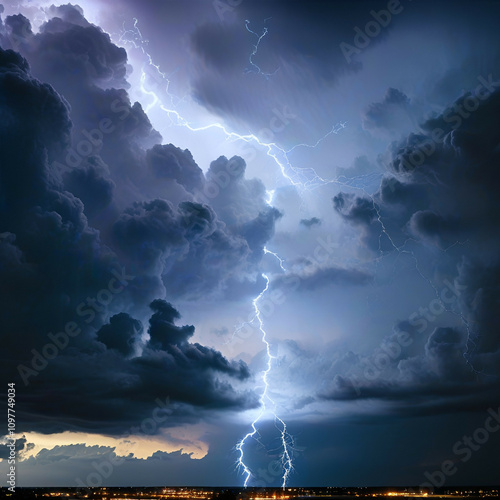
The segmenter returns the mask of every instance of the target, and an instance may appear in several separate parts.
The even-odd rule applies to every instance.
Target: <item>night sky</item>
[[[181,485],[242,486],[303,485],[405,485],[496,484],[500,476],[500,76],[499,1],[201,0],[83,0],[77,4],[13,0],[0,7],[0,300],[2,399],[7,402],[7,383],[15,382],[18,486]],[[0,447],[0,470],[6,478],[8,448]]]

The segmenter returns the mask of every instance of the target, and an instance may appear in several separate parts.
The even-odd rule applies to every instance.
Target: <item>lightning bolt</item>
[[[253,59],[257,54],[260,44],[262,40],[268,33],[268,29],[265,24],[269,18],[264,19],[264,28],[262,34],[258,35],[257,33],[250,29],[250,21],[245,19],[245,26],[247,31],[257,37],[257,41],[253,47],[253,49],[249,57],[249,62],[252,69],[248,68],[244,72],[248,73],[252,72],[263,75],[267,80],[279,70],[279,66],[273,73],[264,73],[258,65],[254,63]]]
[[[246,464],[244,458],[244,447],[248,440],[253,439],[259,440],[258,425],[264,415],[270,410],[274,418],[275,425],[280,433],[281,449],[281,464],[283,472],[282,479],[282,488],[285,488],[289,477],[293,470],[293,460],[292,460],[294,441],[293,437],[288,432],[286,423],[276,412],[276,404],[269,395],[269,387],[268,376],[271,371],[273,361],[276,357],[272,354],[259,307],[259,302],[269,289],[270,279],[264,272],[262,276],[265,280],[265,287],[260,293],[252,302],[254,311],[254,315],[249,324],[257,323],[257,327],[261,335],[261,339],[265,347],[267,359],[265,369],[262,373],[262,380],[264,388],[259,398],[260,404],[260,409],[258,415],[251,424],[251,431],[246,434],[236,445],[236,451],[238,452],[237,467],[243,471],[244,479],[244,487],[247,487],[252,475],[250,468]],[[281,269],[285,272],[284,261],[277,253],[271,251],[264,247],[264,253],[274,256],[279,263]]]
[[[252,476],[252,472],[246,464],[244,460],[244,447],[246,443],[250,438],[254,438],[258,434],[257,425],[267,410],[268,403],[272,401],[268,395],[269,387],[267,378],[272,367],[272,362],[273,356],[270,351],[270,345],[267,339],[267,335],[264,329],[258,302],[267,291],[269,287],[269,279],[266,274],[262,274],[266,282],[265,287],[260,293],[252,302],[254,312],[254,316],[250,323],[257,321],[262,341],[265,345],[267,357],[266,369],[262,373],[262,379],[264,388],[259,399],[260,403],[260,410],[258,415],[251,424],[251,431],[244,436],[236,445],[236,449],[239,454],[237,461],[238,467],[242,470],[245,477],[244,482],[244,487],[247,487],[248,483]]]
[[[264,254],[269,254],[273,256],[278,260],[280,267],[282,271],[286,272],[286,270],[284,267],[284,260],[278,256],[278,254],[269,250],[265,247],[264,246],[263,252],[264,250]]]
[[[118,39],[118,44],[126,45],[131,44],[135,49],[139,49],[145,56],[147,63],[143,66],[140,80],[141,92],[152,100],[145,109],[146,112],[157,106],[166,113],[173,125],[183,127],[194,133],[215,129],[220,130],[228,141],[243,141],[247,143],[254,144],[262,148],[278,167],[282,176],[287,182],[301,189],[311,189],[337,181],[323,178],[317,174],[313,168],[301,168],[293,166],[288,155],[299,147],[315,148],[330,136],[338,133],[346,127],[346,122],[338,122],[313,144],[299,143],[287,150],[283,148],[274,142],[265,142],[261,140],[254,134],[241,134],[228,130],[224,124],[216,122],[201,126],[195,126],[185,118],[181,114],[176,108],[183,99],[174,96],[169,90],[171,82],[168,75],[160,70],[159,65],[156,65],[147,50],[148,40],[144,38],[138,26],[138,20],[134,18],[132,28],[123,30]],[[146,88],[148,74],[152,76],[156,84],[167,97],[171,105],[167,106],[154,90]]]

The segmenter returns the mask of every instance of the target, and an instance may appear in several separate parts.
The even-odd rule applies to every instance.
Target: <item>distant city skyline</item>
[[[170,499],[182,498],[192,500],[240,499],[249,500],[287,500],[295,498],[345,498],[358,497],[424,498],[468,498],[472,500],[498,496],[499,491],[498,487],[472,487],[457,487],[439,488],[434,490],[405,487],[359,487],[291,488],[201,488],[179,487],[129,488],[107,487],[79,490],[68,488],[22,489],[18,492],[21,498],[49,497],[87,498],[91,499],[118,498],[125,500],[141,499],[146,495],[151,498]]]

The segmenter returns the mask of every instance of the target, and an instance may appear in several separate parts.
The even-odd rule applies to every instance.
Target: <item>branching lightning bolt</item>
[[[144,54],[147,60],[146,66],[152,70],[155,81],[168,98],[171,104],[167,107],[154,90],[146,88],[147,74],[143,66],[140,80],[141,92],[152,99],[151,103],[145,108],[146,113],[156,105],[166,113],[173,125],[184,127],[192,132],[201,132],[213,129],[218,129],[223,133],[227,141],[242,141],[255,144],[264,149],[266,153],[277,165],[283,178],[289,183],[299,188],[310,189],[337,181],[325,179],[319,176],[313,168],[299,168],[292,165],[288,155],[296,149],[300,147],[315,148],[330,136],[338,133],[346,127],[346,122],[340,122],[336,124],[313,144],[298,144],[287,150],[283,148],[274,142],[265,142],[261,140],[254,134],[241,134],[228,130],[226,126],[221,123],[217,122],[202,126],[195,126],[182,116],[176,107],[182,100],[170,93],[170,79],[153,61],[151,56],[146,49],[148,42],[143,36],[138,26],[138,22],[136,18],[131,29],[124,29],[119,38],[119,44],[130,44]]]
[[[264,250],[264,254],[269,254],[273,256],[278,260],[280,267],[282,271],[286,272],[286,270],[284,266],[284,260],[276,253],[269,250],[265,247],[264,246],[263,252]]]
[[[267,275],[263,274],[266,283],[265,287],[257,297],[252,302],[255,315],[250,323],[257,321],[258,327],[261,334],[262,341],[265,345],[267,357],[266,369],[262,373],[262,379],[264,388],[259,399],[260,403],[260,412],[251,425],[252,430],[248,433],[237,443],[236,448],[239,454],[237,461],[237,465],[243,472],[245,476],[244,483],[244,487],[247,487],[248,483],[252,476],[251,471],[244,461],[244,446],[249,439],[258,435],[257,425],[265,413],[269,402],[271,402],[268,393],[269,387],[267,378],[272,366],[272,361],[273,357],[270,351],[270,345],[267,339],[267,335],[264,329],[258,302],[267,291],[269,287],[269,279]]]
[[[282,479],[282,488],[286,487],[287,482],[290,475],[293,470],[292,451],[294,443],[293,437],[288,433],[287,426],[284,420],[279,417],[275,409],[276,405],[269,395],[269,387],[268,376],[272,368],[272,363],[275,358],[272,354],[259,307],[259,302],[269,289],[270,279],[266,274],[262,274],[266,283],[264,288],[256,298],[252,302],[254,312],[254,316],[249,322],[250,324],[257,323],[257,327],[261,335],[261,339],[265,346],[267,359],[265,370],[262,373],[262,380],[264,388],[259,399],[260,403],[260,409],[258,414],[251,425],[251,431],[246,434],[236,445],[236,449],[238,453],[237,465],[240,470],[242,470],[245,477],[244,482],[244,487],[247,487],[252,475],[251,471],[244,461],[244,447],[248,440],[259,435],[257,427],[260,421],[267,411],[271,412],[274,418],[275,424],[280,433],[281,447],[281,464],[283,472]],[[281,269],[285,272],[284,261],[277,253],[271,251],[264,247],[264,253],[274,256],[279,263]]]
[[[285,149],[274,142],[264,142],[253,134],[241,134],[228,130],[226,126],[218,122],[202,126],[195,126],[182,116],[176,107],[182,100],[170,93],[170,81],[168,76],[159,69],[146,49],[147,43],[138,27],[138,21],[134,19],[133,29],[124,30],[120,37],[120,42],[125,44],[130,43],[137,49],[141,50],[146,59],[146,64],[143,68],[140,81],[142,93],[152,99],[145,111],[157,106],[166,113],[173,125],[183,127],[192,132],[200,132],[212,129],[219,129],[225,136],[227,141],[242,141],[260,146],[278,167],[284,180],[302,190],[309,190],[332,183],[345,187],[359,190],[371,199],[377,220],[381,228],[380,238],[385,235],[393,249],[402,254],[407,254],[414,259],[417,272],[438,292],[432,281],[423,274],[418,267],[417,256],[406,246],[411,237],[398,246],[387,230],[375,196],[368,192],[365,187],[357,185],[358,181],[366,180],[373,181],[373,176],[369,174],[349,179],[345,178],[324,179],[312,168],[299,168],[292,165],[288,155],[298,148],[315,148],[330,135],[337,134],[346,127],[346,122],[339,122],[313,144],[300,143],[289,149]],[[293,468],[292,454],[293,446],[293,438],[288,432],[286,424],[276,413],[274,401],[270,398],[268,376],[271,371],[274,357],[272,354],[259,307],[259,302],[269,289],[270,279],[267,274],[261,274],[265,280],[265,287],[252,302],[254,316],[250,322],[257,325],[267,356],[266,368],[262,373],[263,390],[260,396],[260,409],[258,415],[251,424],[251,430],[235,445],[238,453],[237,466],[244,474],[244,487],[248,485],[253,475],[251,470],[245,462],[244,448],[251,438],[259,441],[258,425],[265,414],[271,412],[281,436],[282,487],[285,487]],[[248,20],[244,25],[248,31],[258,38],[249,59],[250,65],[254,72],[269,77],[254,63],[253,58],[257,53],[260,43],[268,32],[266,26],[261,36],[250,29]],[[153,72],[152,76],[163,94],[167,97],[168,105],[159,97],[155,91],[147,88],[145,66]],[[466,362],[470,364],[469,344],[473,342],[469,325],[461,313],[459,314],[467,329],[468,334],[467,351],[464,355]],[[281,270],[285,271],[283,260],[276,253],[264,248],[264,253],[274,256],[279,262]],[[269,190],[267,202],[271,204],[274,192]],[[379,247],[381,259],[383,253],[380,241]]]

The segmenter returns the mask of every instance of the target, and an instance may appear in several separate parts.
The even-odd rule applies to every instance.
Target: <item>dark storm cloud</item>
[[[112,254],[100,243],[98,231],[88,226],[81,201],[70,193],[63,190],[51,174],[48,161],[68,145],[71,126],[67,105],[51,86],[39,82],[29,75],[27,62],[16,53],[2,50],[0,54],[0,92],[3,97],[0,151],[2,161],[0,167],[1,185],[0,189],[2,246],[9,261],[16,264],[11,270],[2,264],[2,271],[11,281],[1,280],[6,291],[1,314],[5,325],[9,325],[5,332],[7,341],[15,353],[33,343],[40,329],[47,331],[57,326],[58,321],[63,321],[78,302],[73,302],[91,290],[103,288],[103,277],[114,263]],[[25,345],[16,341],[15,331],[23,331]]]
[[[358,196],[352,193],[347,193],[341,192],[332,199],[334,210],[346,221],[354,226],[361,228],[362,233],[361,240],[367,247],[375,251],[389,250],[393,247],[384,229],[385,224],[382,223],[380,218],[381,212],[376,200],[378,198],[367,198]]]
[[[151,303],[151,307],[154,312],[150,319],[150,326],[149,330],[151,347],[165,350],[168,345],[180,345],[185,344],[194,332],[194,326],[187,326],[179,327],[174,324],[174,320],[179,319],[180,315],[176,309],[170,304],[164,301],[157,299]]]
[[[404,131],[410,127],[414,128],[419,113],[418,109],[404,93],[397,89],[393,88],[388,88],[382,101],[371,104],[365,112],[363,118],[363,127],[368,130],[375,130],[380,129],[385,130],[400,136]]]
[[[200,7],[207,22],[192,27],[190,82],[195,97],[201,104],[231,123],[239,132],[261,130],[269,127],[273,109],[293,104],[295,114],[301,117],[292,123],[293,136],[309,137],[311,122],[326,128],[331,126],[331,114],[327,114],[323,105],[326,96],[342,79],[362,69],[362,61],[386,41],[390,55],[392,36],[421,30],[424,24],[431,31],[453,33],[461,33],[462,44],[450,66],[423,83],[426,95],[419,91],[405,104],[394,95],[401,90],[389,89],[386,98],[374,104],[365,116],[365,127],[375,136],[395,138],[408,133],[423,118],[424,102],[441,106],[470,86],[483,67],[498,67],[499,56],[496,48],[496,28],[492,21],[499,7],[491,2],[456,1],[453,5],[453,17],[446,2],[420,2],[417,7],[409,2],[366,1],[306,2],[280,0],[271,2],[258,0],[231,6],[222,1],[212,5],[225,5],[226,9],[209,8],[209,4]],[[392,15],[390,21],[381,28],[380,33],[356,44],[355,39],[374,18],[373,14],[387,9],[391,3],[399,13]],[[262,70],[262,75],[249,61],[253,46],[266,27],[269,32],[262,38],[253,62]],[[146,21],[153,34],[164,28],[151,18]],[[350,45],[354,50],[345,56],[341,47],[342,43]],[[173,64],[158,51],[155,60]],[[249,27],[255,34],[249,33],[245,27],[245,20],[250,21]],[[482,26],[480,36],[471,26]],[[152,15],[145,3],[144,16]],[[404,36],[399,39],[402,48],[407,42]],[[413,56],[414,49],[406,48]],[[492,14],[485,16],[485,10]]]
[[[72,169],[67,171],[63,174],[64,184],[65,188],[72,193],[82,201],[85,207],[85,212],[90,218],[107,207],[112,202],[115,185],[113,181],[109,178],[109,169],[100,157],[91,156],[77,169]]]
[[[201,170],[195,162],[190,152],[187,150],[182,151],[171,144],[166,145],[156,145],[151,149],[147,151],[146,161],[148,165],[153,171],[157,178],[165,178],[175,180],[189,191],[200,190],[203,188],[203,174]]]
[[[275,1],[271,3],[260,0],[241,4],[238,9],[234,9],[235,18],[232,23],[223,24],[217,23],[201,25],[192,35],[194,50],[216,69],[227,70],[224,54],[232,53],[234,62],[241,61],[248,63],[248,56],[257,39],[245,30],[243,20],[251,20],[250,28],[260,35],[266,25],[269,31],[265,39],[266,49],[261,49],[268,54],[268,63],[288,59],[302,59],[315,68],[321,77],[328,81],[334,81],[342,73],[359,69],[356,65],[349,65],[339,47],[341,42],[353,40],[355,26],[361,26],[371,19],[370,10],[386,7],[386,2],[369,1],[357,2],[337,1],[334,6],[327,2],[311,1],[306,6],[300,2]],[[240,66],[233,64],[233,72],[238,70]],[[234,44],[235,31],[238,35],[236,39],[240,44]],[[231,45],[240,45],[237,50]]]
[[[252,50],[251,43],[246,35],[246,31],[241,29],[241,26],[230,24],[215,23],[213,24],[203,24],[192,34],[191,41],[193,51],[200,56],[200,59],[208,66],[213,68],[222,73],[231,73],[235,71],[243,72],[248,63],[247,54]]]
[[[316,225],[320,225],[321,224],[321,220],[320,219],[316,217],[313,217],[309,219],[302,219],[300,220],[300,224],[308,228],[310,228]]]
[[[132,318],[126,313],[120,313],[111,317],[108,324],[102,326],[97,333],[97,339],[101,342],[105,344],[108,349],[114,349],[126,357],[134,354],[134,343],[140,341],[138,337],[142,330],[142,326],[140,322]]]
[[[50,82],[71,105],[71,116],[73,123],[72,146],[57,158],[64,171],[82,167],[91,156],[99,156],[109,168],[117,183],[119,200],[123,203],[122,197],[130,198],[130,192],[136,194],[144,184],[143,153],[138,146],[150,147],[161,141],[161,136],[152,127],[147,117],[138,103],[131,103],[125,90],[129,86],[126,80],[127,66],[127,56],[125,50],[112,44],[108,35],[98,27],[85,23],[74,24],[68,20],[81,15],[78,10],[67,7],[63,19],[56,17],[44,24],[37,35],[26,35],[22,47],[24,55],[30,60],[33,74],[44,81]],[[68,12],[75,12],[71,17]]]
[[[21,15],[14,15],[6,17],[5,25],[9,33],[9,38],[14,46],[13,48],[17,48],[17,46],[23,46],[27,41],[33,34],[30,23],[28,19]]]
[[[288,273],[285,275],[279,276],[273,279],[272,287],[287,289],[298,289],[311,291],[331,285],[365,285],[371,282],[373,278],[371,275],[361,270],[336,267],[328,267],[324,268],[318,268],[311,270],[307,269],[301,273]]]
[[[53,19],[44,25],[39,35],[28,37],[27,56],[33,56],[33,71],[53,84],[69,100],[73,124],[72,147],[63,151],[56,159],[57,171],[62,171],[65,188],[81,198],[85,206],[85,213],[100,232],[103,241],[109,246],[117,245],[119,254],[139,273],[136,284],[143,283],[139,291],[135,285],[127,290],[134,294],[134,301],[144,306],[165,290],[165,283],[171,283],[167,289],[171,294],[188,296],[220,290],[225,280],[234,280],[235,269],[245,270],[245,257],[249,245],[257,259],[261,254],[261,248],[272,234],[276,217],[272,218],[265,202],[265,190],[261,181],[244,178],[245,164],[241,158],[220,158],[213,163],[205,178],[189,151],[166,145],[156,144],[161,138],[138,103],[131,103],[126,92],[126,53],[116,48],[99,28],[79,21],[77,27],[68,20],[73,17],[79,19],[80,11],[67,7],[61,14],[62,20]],[[134,242],[128,238],[135,231],[142,231]],[[198,199],[204,204],[185,205],[185,201],[194,202]],[[163,227],[157,226],[156,215],[163,221]],[[173,262],[180,257],[184,258],[183,264]],[[143,293],[147,282],[150,290]],[[73,80],[75,73],[83,76]],[[220,220],[231,226],[225,228]]]
[[[237,269],[242,273],[248,268],[251,257],[251,251],[262,253],[262,247],[272,234],[275,219],[265,214],[261,217],[251,221],[240,230],[240,234],[230,231],[218,218],[212,207],[192,202],[182,202],[176,209],[166,200],[154,200],[147,203],[137,203],[122,214],[113,227],[115,245],[124,259],[140,273],[157,275],[161,276],[170,295],[196,297],[218,289],[222,283],[233,280]]]
[[[16,455],[20,454],[26,449],[30,449],[34,446],[30,443],[28,443],[26,438],[24,435],[20,438],[16,438],[15,441],[15,447]],[[5,437],[1,442],[0,451],[0,460],[7,460],[10,455],[10,449],[6,446],[13,444],[11,441],[7,441]]]
[[[282,213],[274,207],[269,207],[260,213],[255,219],[243,224],[241,231],[245,237],[254,255],[258,258],[262,256],[265,243],[271,238],[274,233],[275,222],[282,216]]]
[[[51,68],[61,75],[63,69],[67,78],[83,79],[87,83],[95,83],[104,88],[125,88],[129,86],[126,80],[126,65],[127,57],[125,49],[116,46],[110,42],[109,35],[105,33],[98,27],[83,23],[77,9],[73,9],[75,16],[65,15],[63,20],[59,17],[54,17],[42,26],[37,49],[39,59],[37,66],[46,66],[55,56],[51,53],[56,51],[59,57],[56,68]],[[71,20],[72,16],[78,18],[78,24],[74,24]]]
[[[333,200],[334,209],[346,220],[355,225],[367,226],[373,223],[377,218],[377,208],[373,200],[358,197],[343,193],[341,193],[334,197]]]
[[[114,316],[97,332],[97,342],[90,340],[82,350],[70,349],[66,355],[58,355],[24,390],[23,428],[46,433],[83,430],[118,435],[150,418],[156,408],[168,412],[168,418],[163,418],[151,433],[159,433],[161,428],[197,421],[211,410],[239,410],[256,406],[257,400],[253,394],[236,391],[229,382],[231,378],[243,381],[251,375],[244,362],[230,362],[215,350],[187,340],[194,332],[193,326],[176,326],[173,322],[181,316],[170,304],[158,299],[151,304],[152,313],[149,330],[150,339],[140,355],[131,358],[138,343],[142,325],[124,312]],[[65,393],[64,399],[55,405],[51,395]],[[68,382],[72,388],[68,392]],[[42,397],[39,391],[47,395]]]
[[[417,341],[407,332],[398,331],[384,340],[381,345],[371,356],[357,357],[349,367],[349,374],[336,374],[331,392],[322,396],[328,399],[362,399],[377,398],[382,400],[407,402],[419,396],[425,398],[422,402],[423,407],[441,407],[441,411],[448,411],[447,402],[441,399],[460,397],[464,404],[474,402],[474,395],[491,389],[488,385],[484,387],[478,384],[476,375],[464,361],[463,352],[465,344],[465,336],[454,328],[446,327],[438,327],[431,332],[423,346],[423,352],[419,352],[421,347],[412,344]]]
[[[121,248],[131,261],[142,267],[147,271],[150,270],[158,273],[164,260],[172,256],[174,260],[187,251],[188,242],[184,236],[184,230],[173,206],[167,200],[154,200],[150,202],[136,203],[123,213],[113,226],[114,238],[117,248]]]
[[[498,281],[500,274],[500,265],[497,258],[487,261],[480,261],[478,257],[472,257],[463,261],[459,268],[458,282],[465,288],[462,295],[463,307],[467,314],[471,332],[468,346],[467,359],[477,370],[486,375],[498,376],[498,362],[500,358],[500,340],[496,326],[499,320],[499,313],[498,304],[500,300],[498,288]]]
[[[139,104],[130,102],[126,89],[127,53],[111,44],[109,36],[82,18],[80,9],[67,6],[50,10],[55,16],[34,36],[25,17],[7,18],[8,31],[2,28],[2,45],[15,45],[30,61],[33,74],[51,83],[47,85],[31,75],[27,60],[11,50],[0,50],[0,180],[0,256],[2,339],[10,354],[2,366],[6,373],[18,373],[18,365],[23,365],[25,412],[21,420],[25,429],[46,432],[83,429],[115,433],[140,422],[154,410],[157,398],[170,398],[173,416],[166,425],[197,421],[208,409],[229,411],[255,407],[255,395],[238,390],[234,384],[250,377],[246,364],[229,362],[219,351],[189,341],[193,328],[173,324],[179,315],[163,298],[231,295],[230,288],[255,295],[255,286],[263,284],[253,276],[266,241],[272,236],[279,212],[265,204],[265,189],[260,181],[244,179],[245,162],[240,158],[219,158],[205,179],[189,151],[157,144],[161,139]],[[230,161],[239,168],[229,174],[232,184],[213,199],[202,195],[211,179],[220,179]],[[49,333],[64,344],[54,359],[44,359],[43,351],[53,340]],[[139,321],[150,317],[150,342],[144,342]],[[74,339],[59,333],[75,321],[77,333]],[[231,201],[237,208],[238,220],[229,220],[232,212],[225,207]]]
[[[211,163],[206,176],[209,189],[203,190],[212,198],[210,202],[224,222],[230,226],[237,226],[243,223],[249,223],[262,213],[268,211],[269,207],[266,201],[267,194],[263,182],[258,178],[250,179],[245,178],[246,163],[241,157],[235,156],[229,159],[222,156]]]
[[[494,123],[500,110],[500,94],[497,83],[490,76],[478,78],[478,84],[473,91],[465,93],[442,113],[422,125],[424,133],[412,134],[406,139],[391,146],[393,176],[384,177],[379,191],[370,198],[341,193],[333,199],[335,210],[349,223],[362,229],[362,241],[374,251],[403,251],[420,256],[419,271],[431,276],[438,287],[447,273],[452,273],[459,298],[457,315],[458,325],[437,327],[429,335],[420,352],[407,353],[399,346],[401,353],[392,357],[382,350],[365,360],[365,369],[353,374],[354,380],[341,374],[334,381],[335,387],[325,397],[334,399],[369,398],[403,401],[423,397],[421,412],[450,411],[460,405],[464,408],[486,407],[489,401],[499,393],[499,375],[500,343],[497,326],[500,295],[498,289],[500,240],[498,236],[500,208],[497,193],[500,187],[500,177],[498,169],[500,136]],[[381,222],[394,242],[402,242],[400,248],[376,246],[377,236],[382,235]],[[377,355],[387,358],[387,367],[368,369],[367,365],[375,366]],[[441,301],[443,309],[448,306]]]
[[[87,27],[91,24],[85,19],[83,9],[79,5],[71,4],[64,5],[57,6],[51,5],[47,10],[49,17],[62,19],[64,21],[70,24],[77,25],[83,27]]]
[[[227,272],[237,260],[244,267],[245,246],[249,245],[258,257],[260,248],[272,233],[274,221],[265,202],[265,190],[261,182],[244,178],[245,162],[237,157],[227,160],[220,157],[209,170],[206,182],[200,168],[195,163],[190,152],[171,145],[154,145],[161,140],[138,103],[131,103],[126,92],[126,53],[111,43],[108,36],[98,28],[82,21],[80,8],[66,6],[50,10],[56,17],[45,24],[38,35],[27,34],[24,52],[31,58],[34,73],[52,83],[70,103],[73,125],[71,146],[55,157],[53,176],[61,172],[65,187],[84,202],[86,215],[99,231],[104,242],[109,246],[113,245],[117,229],[116,212],[123,212],[121,219],[126,218],[132,203],[142,204],[145,200],[164,199],[173,204],[179,234],[188,231],[183,237],[193,259],[202,259],[191,273],[191,282],[168,276],[174,292],[181,292],[174,284],[178,282],[186,294],[191,283],[198,282],[196,286],[201,289],[220,289],[220,283],[229,278],[228,272],[220,274],[213,265],[216,250],[234,250],[232,258],[229,251],[220,263]],[[158,271],[154,277],[149,273],[137,279],[151,283],[151,292],[142,301],[145,305],[163,288]],[[154,236],[149,228],[149,242],[144,242],[143,252],[152,255],[155,251],[159,260],[165,246]],[[209,207],[178,205],[198,197],[205,204],[211,204],[218,213],[212,214]],[[210,235],[196,235],[197,229],[207,225]],[[219,222],[218,218],[232,226],[226,230]],[[138,270],[147,268],[147,264],[136,263]],[[205,269],[212,276],[204,280]],[[213,185],[218,189],[217,195],[213,196]],[[122,250],[130,256],[132,248]],[[245,244],[243,232],[250,240]],[[223,176],[229,177],[229,183],[225,183]],[[188,259],[185,268],[193,262]],[[197,241],[206,236],[204,243]]]

